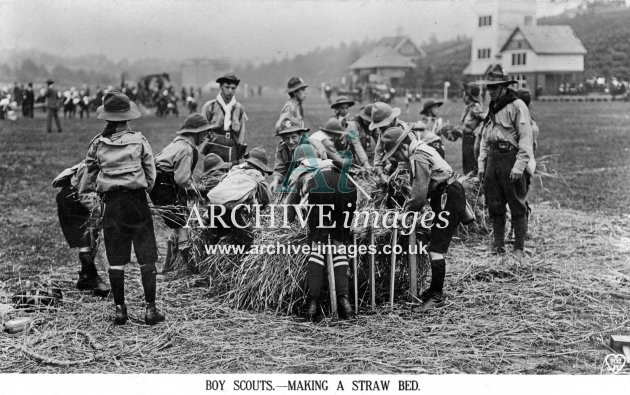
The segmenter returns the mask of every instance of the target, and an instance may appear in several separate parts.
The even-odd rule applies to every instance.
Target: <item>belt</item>
[[[106,195],[114,195],[128,193],[140,193],[140,192],[144,193],[146,191],[142,188],[138,189],[133,189],[122,187],[118,187],[104,192],[103,194]]]
[[[495,142],[489,142],[489,145],[492,150],[503,152],[517,151],[517,149],[514,145],[509,142],[505,141],[499,141]]]

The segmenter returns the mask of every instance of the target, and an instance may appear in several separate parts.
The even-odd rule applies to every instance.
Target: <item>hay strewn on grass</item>
[[[159,302],[167,315],[167,322],[152,328],[142,324],[143,306],[137,266],[131,266],[127,276],[127,293],[131,322],[122,328],[112,326],[113,304],[72,290],[74,274],[67,271],[51,274],[52,279],[64,287],[65,301],[59,310],[43,311],[35,315],[41,322],[26,337],[26,343],[37,342],[31,349],[41,355],[69,360],[93,357],[93,362],[65,367],[42,364],[18,350],[24,339],[0,336],[0,371],[34,373],[59,372],[100,372],[137,373],[160,372],[197,373],[279,372],[292,373],[528,373],[599,374],[608,349],[608,335],[630,332],[630,268],[627,259],[628,221],[608,218],[587,218],[584,213],[549,209],[537,207],[531,223],[535,256],[526,264],[500,264],[488,256],[482,241],[476,248],[466,247],[456,239],[450,254],[446,283],[447,305],[435,313],[424,316],[412,313],[399,304],[393,315],[384,307],[369,315],[366,311],[355,321],[343,322],[326,320],[318,326],[297,321],[292,317],[230,309],[207,295],[208,289],[194,285],[204,280],[202,276],[164,279],[159,284]],[[61,334],[78,330],[90,333],[104,348],[96,351],[81,336],[73,335],[63,340]],[[7,282],[0,290],[0,303],[7,303],[16,282]],[[2,319],[16,316],[17,312],[10,312]]]

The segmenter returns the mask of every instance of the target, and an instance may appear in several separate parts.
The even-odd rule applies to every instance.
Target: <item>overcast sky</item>
[[[473,0],[391,1],[383,0],[311,1],[303,0],[38,0],[0,0],[0,49],[34,48],[61,55],[103,54],[114,60],[153,57],[184,59],[190,57],[227,57],[238,59],[266,60],[303,53],[318,46],[334,45],[342,41],[362,40],[367,37],[375,39],[396,33],[397,28],[408,34],[419,44],[433,33],[441,40],[452,38],[459,34],[470,35],[474,25]],[[568,4],[575,4],[577,0],[538,0],[538,16],[558,13]]]

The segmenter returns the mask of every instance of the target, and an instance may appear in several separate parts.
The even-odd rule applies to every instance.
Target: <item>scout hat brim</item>
[[[269,174],[273,173],[273,170],[256,158],[249,157],[245,159],[245,163],[246,162],[257,168],[267,174]]]
[[[286,90],[286,93],[291,93],[300,89],[305,88],[309,86],[309,84],[303,82],[291,88]]]
[[[342,100],[334,103],[329,106],[333,109],[341,105],[346,104],[351,107],[354,106],[355,102],[352,100],[348,99],[346,100]]]
[[[348,134],[348,131],[346,130],[332,130],[324,128],[319,129],[325,132],[338,135],[344,135]]]
[[[431,103],[430,104],[430,105],[423,107],[424,108],[420,111],[420,115],[429,115],[428,112],[431,108],[436,107],[440,107],[445,103],[442,101],[435,101]]]
[[[406,128],[405,130],[404,128],[404,133],[398,138],[393,147],[389,150],[383,155],[382,160],[383,162],[390,158],[396,151],[405,139],[411,132],[411,128]]]
[[[389,125],[393,120],[401,114],[401,112],[400,108],[393,108],[391,113],[388,117],[377,123],[372,122],[369,126],[369,130],[373,130],[380,127]]]
[[[488,86],[493,85],[506,85],[515,84],[519,82],[515,80],[482,80],[474,82],[479,85],[484,85]]]
[[[212,129],[212,125],[205,125],[207,126],[203,126],[196,128],[192,129],[186,128],[188,129],[181,129],[175,133],[178,134],[189,134],[200,133],[208,131]]]
[[[283,130],[279,130],[277,133],[278,137],[279,136],[286,134],[295,133],[293,132],[300,133],[306,133],[310,131],[310,129],[297,126],[293,127],[291,127]]]
[[[135,119],[141,117],[141,113],[137,106],[134,102],[130,102],[130,107],[128,110],[121,112],[109,112],[104,110],[104,105],[99,106],[96,111],[97,113],[97,119],[105,120],[110,121],[125,121]]]

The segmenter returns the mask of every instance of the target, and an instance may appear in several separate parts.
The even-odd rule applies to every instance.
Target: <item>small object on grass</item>
[[[10,335],[21,334],[28,328],[32,325],[33,321],[32,317],[18,317],[18,318],[8,321],[3,324],[3,331]]]
[[[610,347],[614,350],[619,353],[623,353],[626,359],[626,361],[630,361],[630,336],[616,335],[611,335],[610,343]]]

